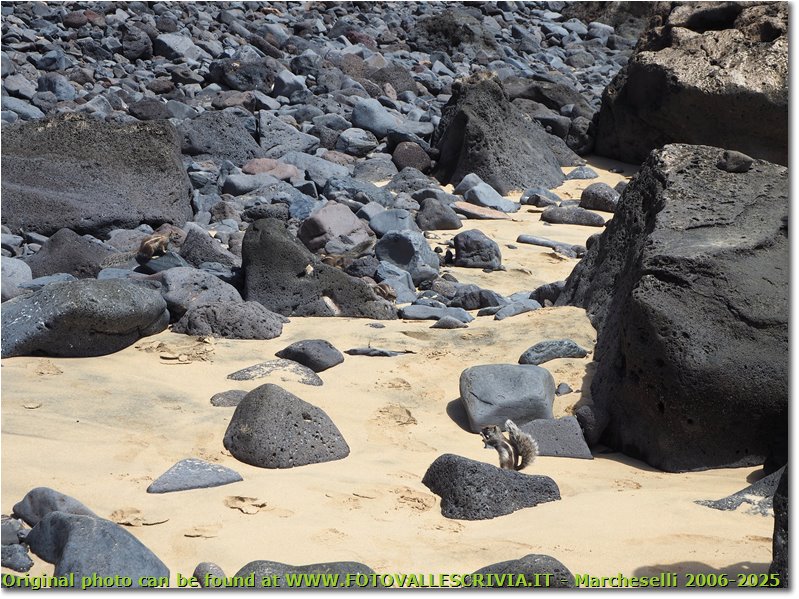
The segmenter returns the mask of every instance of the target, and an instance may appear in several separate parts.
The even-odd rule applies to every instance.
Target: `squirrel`
[[[509,435],[509,439],[505,438],[500,427],[496,425],[484,427],[481,432],[485,448],[494,448],[499,453],[500,467],[504,469],[521,470],[534,461],[538,454],[539,450],[537,442],[528,434],[522,431],[515,423],[509,419],[504,423]]]
[[[106,268],[122,266],[130,260],[135,258],[138,263],[143,264],[153,258],[165,254],[172,243],[179,245],[185,240],[186,234],[180,228],[168,224],[164,224],[151,234],[143,238],[137,250],[112,253],[100,263],[101,268]]]

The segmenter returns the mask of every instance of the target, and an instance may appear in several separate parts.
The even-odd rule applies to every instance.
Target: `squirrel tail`
[[[521,470],[530,464],[533,463],[539,452],[538,444],[529,434],[523,431],[512,421],[509,418],[505,423],[505,427],[508,432],[510,442],[515,448],[520,459],[519,463],[515,467],[516,470]]]

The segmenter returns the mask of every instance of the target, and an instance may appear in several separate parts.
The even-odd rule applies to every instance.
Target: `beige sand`
[[[770,563],[773,519],[740,511],[723,513],[694,503],[696,499],[717,499],[743,488],[757,476],[755,467],[684,474],[665,474],[617,453],[598,453],[593,460],[540,457],[528,472],[551,476],[559,485],[563,499],[487,521],[456,521],[442,517],[438,499],[420,482],[428,466],[442,453],[453,453],[494,464],[497,456],[458,424],[458,382],[461,371],[472,364],[515,363],[525,348],[543,339],[566,337],[592,348],[597,335],[580,308],[548,308],[500,321],[481,317],[462,330],[430,330],[431,322],[393,321],[378,330],[357,319],[293,318],[281,337],[270,341],[202,341],[165,331],[113,355],[86,359],[18,358],[2,361],[2,513],[6,514],[34,486],[48,486],[81,500],[100,516],[119,520],[141,518],[150,525],[127,528],[177,573],[189,575],[200,561],[216,561],[229,576],[250,560],[267,559],[293,564],[346,560],[360,561],[383,573],[466,573],[495,562],[539,552],[556,557],[575,573],[599,576],[697,572],[763,573]],[[340,429],[352,449],[348,459],[286,470],[264,470],[237,462],[221,445],[233,408],[212,407],[208,399],[217,392],[235,388],[249,390],[265,382],[276,383],[325,410]],[[583,243],[597,228],[540,224],[537,209],[524,207],[511,221],[472,221],[464,228],[478,228],[500,243],[507,272],[484,273],[477,269],[448,268],[458,278],[507,294],[566,277],[576,262],[535,246],[505,247],[523,232],[573,243]],[[344,364],[322,373],[323,387],[313,387],[273,377],[241,383],[225,379],[233,371],[268,359],[292,341],[323,337],[342,350],[365,345],[416,352],[395,358],[346,357]],[[226,465],[243,474],[244,482],[216,488],[160,495],[146,494],[145,488],[178,460],[192,456]],[[555,416],[569,414],[574,404],[588,394],[590,357],[546,363],[558,383],[567,382],[576,392],[556,399]],[[590,181],[572,181],[558,190],[562,197],[576,197]],[[159,357],[168,352],[189,356],[185,364]],[[38,560],[31,573],[52,573],[52,566]],[[631,173],[631,166],[592,160],[593,167],[623,166]],[[603,171],[602,180],[613,183],[625,177]],[[438,232],[441,243],[457,232]]]

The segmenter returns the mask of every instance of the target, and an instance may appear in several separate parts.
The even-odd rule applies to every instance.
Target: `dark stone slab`
[[[142,337],[155,334],[165,329],[169,321],[166,303],[158,291],[141,284],[119,279],[98,280],[86,279],[71,282],[53,283],[30,295],[15,298],[3,303],[2,318],[2,357],[39,354],[66,357],[97,356],[116,352],[130,345]]]
[[[218,407],[236,407],[246,395],[248,391],[240,390],[230,390],[218,393],[217,393],[212,396],[210,400],[211,405]]]
[[[190,183],[181,162],[178,133],[171,124],[164,121],[117,124],[68,115],[45,121],[3,127],[2,160],[3,169],[2,186],[3,205],[2,222],[14,233],[27,231],[50,235],[63,228],[99,236],[118,228],[133,228],[143,223],[156,227],[165,222],[180,226],[192,218]]]
[[[321,386],[323,383],[322,379],[312,370],[304,365],[289,359],[278,358],[280,359],[263,362],[240,370],[230,374],[226,377],[231,380],[252,380],[265,377],[275,373],[285,373],[301,383],[313,386]]]
[[[546,476],[524,474],[513,470],[502,469],[498,467],[451,454],[444,454],[435,460],[424,475],[422,482],[434,493],[441,497],[441,514],[448,518],[470,520],[489,519],[512,513],[520,509],[533,506],[550,501],[560,500],[560,493],[557,485],[552,479]]]
[[[721,511],[728,511],[737,510],[742,504],[746,503],[750,505],[747,509],[747,513],[758,514],[764,516],[772,516],[774,495],[783,474],[784,467],[769,475],[764,477],[740,491],[718,500],[698,500],[694,502]]]
[[[568,416],[557,419],[536,419],[519,427],[524,431],[531,435],[538,444],[540,456],[550,456],[574,458],[593,459],[592,454],[586,443],[580,424],[574,416]]]

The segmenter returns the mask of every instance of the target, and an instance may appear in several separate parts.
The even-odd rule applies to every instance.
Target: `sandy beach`
[[[280,337],[267,341],[199,339],[166,331],[109,356],[68,359],[23,357],[2,360],[2,514],[8,514],[32,487],[47,486],[78,499],[102,517],[122,523],[170,568],[173,583],[178,573],[188,577],[200,561],[216,562],[230,576],[251,560],[267,559],[296,565],[330,561],[360,561],[381,573],[468,573],[490,564],[538,552],[557,558],[575,574],[646,576],[662,573],[767,573],[771,560],[774,519],[740,510],[724,512],[696,504],[695,500],[723,498],[759,478],[759,468],[722,469],[684,474],[663,473],[621,454],[597,448],[592,461],[540,456],[526,473],[550,475],[558,484],[562,499],[486,521],[460,521],[441,516],[439,499],[420,482],[431,462],[446,452],[494,464],[497,454],[484,448],[479,436],[466,431],[457,385],[463,369],[480,364],[516,363],[521,352],[540,340],[567,338],[592,349],[597,335],[581,308],[545,308],[500,321],[478,317],[466,329],[430,330],[431,321],[384,321],[384,328],[370,328],[369,321],[349,318],[291,318]],[[347,459],[284,470],[266,470],[240,463],[223,448],[222,439],[234,409],[210,405],[211,395],[230,389],[250,390],[267,382],[279,385],[328,413],[352,450]],[[565,278],[577,262],[544,248],[514,242],[524,232],[576,245],[602,229],[541,223],[538,208],[525,206],[509,220],[465,221],[463,230],[478,228],[500,245],[506,271],[446,267],[459,280],[507,294]],[[275,352],[301,339],[326,339],[342,351],[365,345],[414,352],[395,357],[346,356],[344,363],[320,374],[324,386],[308,386],[280,373],[252,381],[228,381],[229,373],[273,358]],[[144,492],[149,484],[179,460],[192,456],[234,468],[245,481],[215,488],[156,495]],[[567,382],[575,391],[555,398],[555,417],[569,415],[577,402],[590,400],[591,354],[582,359],[560,359],[544,364],[558,383]],[[576,198],[589,183],[627,180],[636,167],[589,157],[601,179],[568,181],[555,191],[564,199]],[[457,231],[439,231],[429,243],[444,245]],[[37,559],[31,574],[52,573],[53,566]]]

